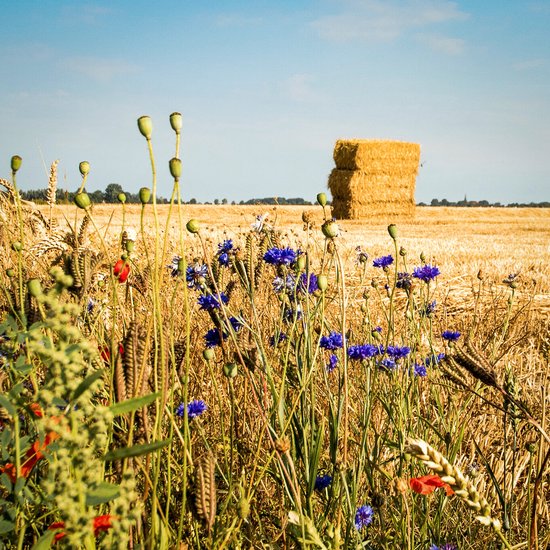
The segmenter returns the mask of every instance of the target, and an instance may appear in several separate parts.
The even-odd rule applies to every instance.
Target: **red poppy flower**
[[[130,272],[130,266],[125,260],[119,259],[115,264],[113,270],[114,275],[120,283],[126,282]]]
[[[442,481],[440,477],[436,475],[428,475],[417,478],[413,478],[409,480],[409,485],[414,492],[425,495],[431,494],[437,488],[444,488],[448,497],[454,494],[454,492],[448,484]]]
[[[37,403],[31,403],[29,406],[29,407],[32,412],[36,417],[41,418],[43,417],[43,414],[39,404]]]
[[[106,531],[112,527],[112,522],[113,516],[106,514],[107,515],[96,516],[93,521],[94,536],[98,537],[99,532]],[[65,523],[61,521],[51,524],[47,529],[52,530],[60,531],[54,535],[54,541],[57,541],[66,536],[66,533],[62,531],[65,527]]]

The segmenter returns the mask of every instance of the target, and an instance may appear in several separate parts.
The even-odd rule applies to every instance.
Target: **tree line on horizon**
[[[478,201],[465,199],[458,201],[450,201],[446,199],[432,199],[430,203],[419,202],[417,206],[430,207],[428,206],[443,207],[491,207],[495,208],[510,207],[527,207],[550,208],[550,201],[522,203],[516,202],[505,204],[483,200]],[[246,200],[228,202],[226,198],[201,202],[193,198],[184,202],[185,204],[244,205],[254,205],[258,204],[267,205],[313,205],[314,201],[309,201],[302,198],[266,197]],[[117,203],[122,192],[125,196],[125,202],[131,204],[140,204],[139,193],[124,191],[121,185],[116,183],[110,183],[105,189],[88,192],[89,197],[93,203]],[[39,204],[47,202],[47,189],[39,189],[37,190],[21,190],[20,194],[22,198]],[[76,192],[61,189],[56,190],[56,203],[61,204],[72,204]],[[157,203],[166,204],[170,202],[167,198],[157,196]]]

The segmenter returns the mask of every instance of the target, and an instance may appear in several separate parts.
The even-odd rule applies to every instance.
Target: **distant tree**
[[[106,186],[104,194],[104,198],[105,202],[110,203],[116,203],[118,195],[123,192],[122,186],[120,184],[112,183]]]
[[[214,199],[214,205],[219,205],[219,201],[218,199]]]
[[[97,190],[90,193],[89,194],[90,200],[94,203],[100,203],[104,201],[104,195],[103,191],[99,190]]]
[[[189,202],[189,204],[197,204],[197,200],[195,198],[191,198]]]
[[[223,198],[221,202],[222,205],[226,205],[228,202],[229,201],[225,198]]]

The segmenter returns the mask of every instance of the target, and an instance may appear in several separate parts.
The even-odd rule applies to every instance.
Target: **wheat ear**
[[[430,469],[438,473],[442,481],[446,483],[453,489],[454,493],[464,501],[468,507],[476,512],[476,519],[485,525],[492,526],[494,530],[501,534],[501,522],[496,518],[492,517],[490,507],[487,501],[477,490],[471,481],[466,478],[459,468],[453,465],[440,453],[423,440],[409,438],[406,443],[405,452],[413,456],[424,463]]]

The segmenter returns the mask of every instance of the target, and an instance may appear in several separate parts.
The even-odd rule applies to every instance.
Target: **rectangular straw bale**
[[[337,168],[348,170],[360,170],[366,173],[391,172],[397,170],[410,173],[417,173],[420,159],[420,144],[396,141],[380,140],[350,139],[350,140],[337,140],[334,150],[333,157]]]
[[[401,175],[393,176],[388,174],[368,175],[361,171],[357,171],[334,169],[329,176],[328,185],[334,200],[355,200],[361,202],[376,200],[411,201],[414,202],[415,186],[415,175]]]
[[[414,204],[410,204],[404,205],[400,203],[374,202],[369,205],[360,205],[352,201],[340,201],[332,203],[332,216],[338,219],[382,219],[386,220],[390,218],[395,221],[397,219],[410,219],[414,217],[415,213],[415,208]]]

